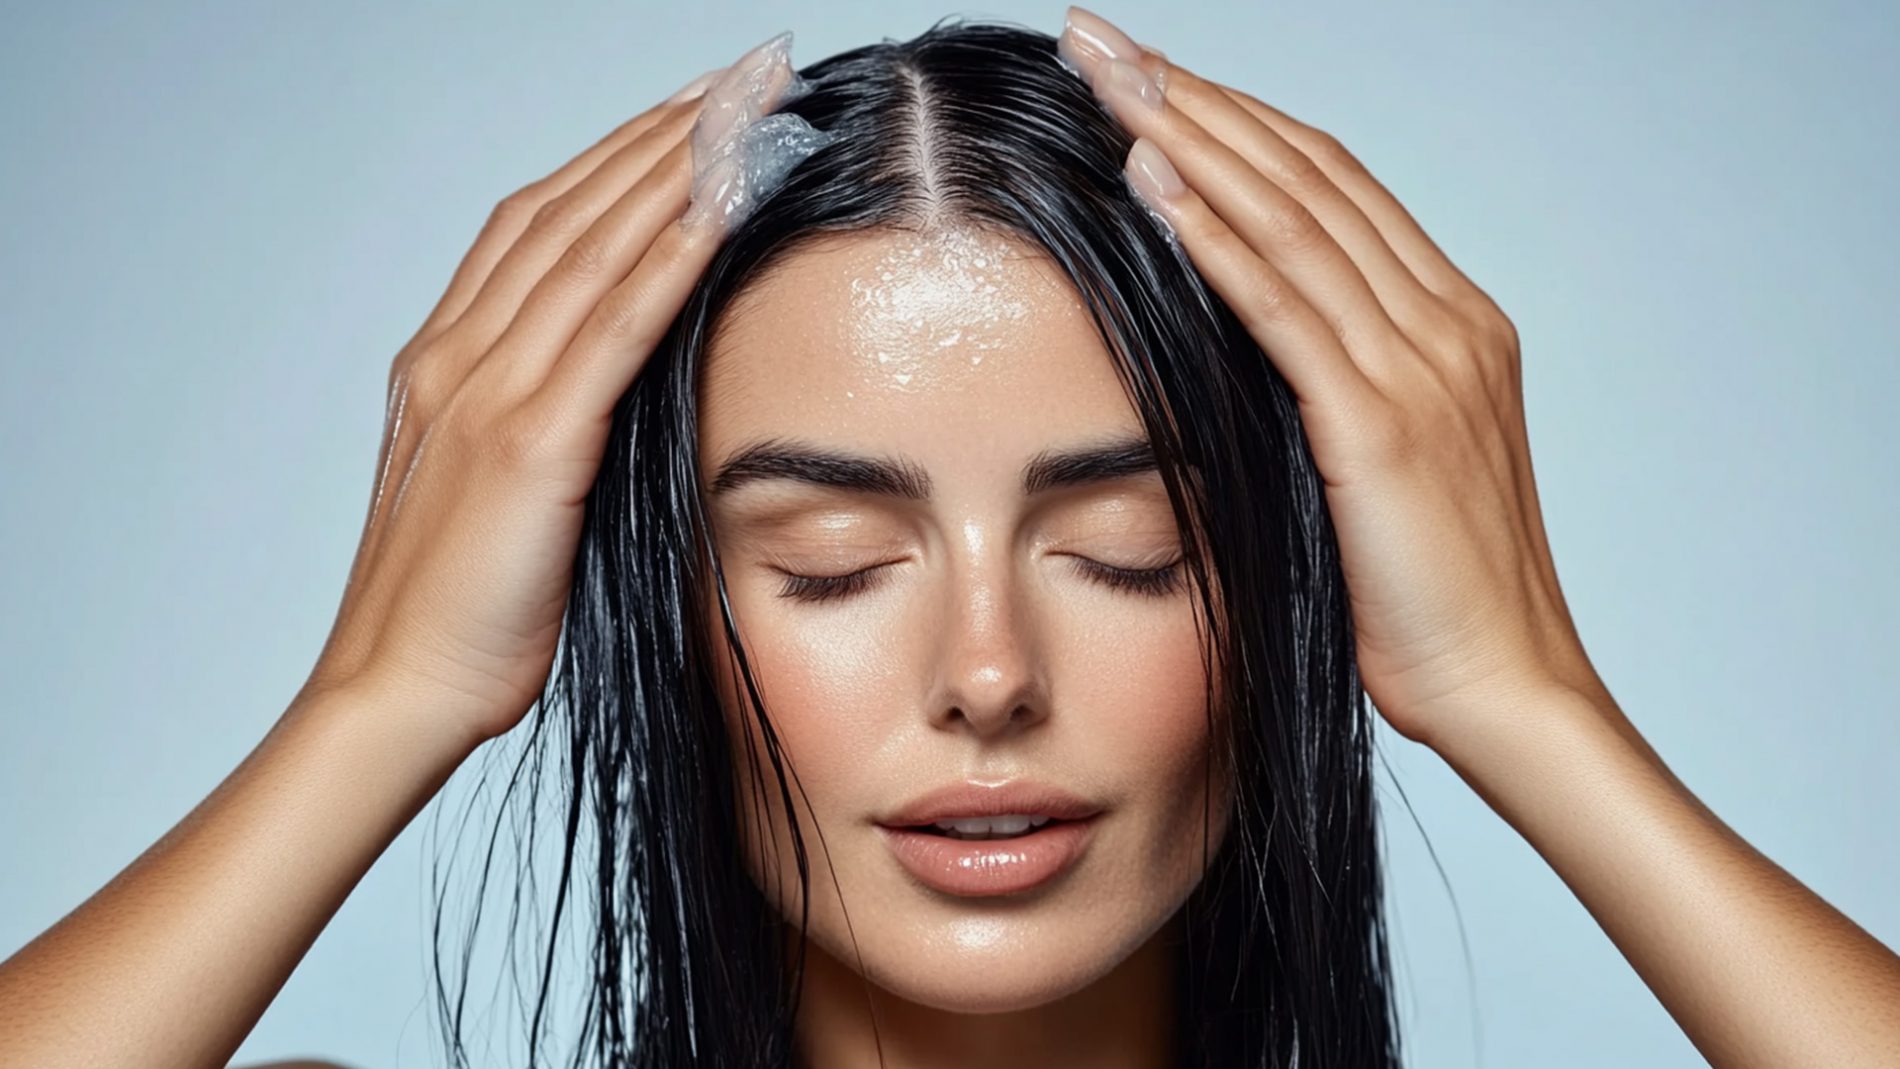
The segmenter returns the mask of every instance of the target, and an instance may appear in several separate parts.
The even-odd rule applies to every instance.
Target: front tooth
[[[963,834],[1019,834],[1048,821],[1047,817],[1011,814],[988,818],[971,818],[936,821],[935,826],[942,830],[953,830]]]

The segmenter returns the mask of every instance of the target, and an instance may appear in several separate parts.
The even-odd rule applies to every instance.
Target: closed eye
[[[1164,597],[1177,592],[1181,587],[1183,560],[1179,558],[1164,566],[1146,569],[1133,569],[1110,565],[1088,558],[1074,557],[1076,570],[1082,574],[1115,589],[1147,596]]]
[[[1085,557],[1073,556],[1075,570],[1084,577],[1115,590],[1144,596],[1165,597],[1180,591],[1182,580],[1182,558],[1156,568],[1136,569],[1111,565]],[[887,565],[876,565],[854,572],[835,576],[809,575],[787,572],[779,596],[810,603],[820,603],[844,599],[864,592],[879,582],[878,573]]]
[[[806,602],[822,602],[836,600],[857,594],[873,585],[877,581],[873,575],[885,565],[877,565],[859,571],[837,576],[816,576],[785,572],[785,580],[779,596]]]

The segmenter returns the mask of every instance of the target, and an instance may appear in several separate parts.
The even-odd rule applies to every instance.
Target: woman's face
[[[1203,827],[1209,733],[1197,606],[1161,477],[1141,461],[1143,431],[1077,293],[1052,263],[1010,239],[963,229],[931,235],[864,231],[803,248],[751,285],[730,310],[708,352],[701,407],[701,470],[734,616],[781,747],[811,862],[813,946],[910,1002],[961,1012],[996,1012],[1052,1002],[1103,977],[1159,933],[1195,885],[1226,828],[1227,777],[1215,766],[1211,818]],[[793,924],[799,917],[797,866],[776,782],[715,612],[720,688],[735,742],[740,811],[769,821],[742,832],[753,877]],[[971,841],[898,828],[934,792],[961,787],[983,800],[996,788],[1056,789],[1083,807],[1020,837]],[[1000,808],[1038,818],[1057,803],[1016,799]],[[949,812],[982,812],[981,802],[951,799]],[[743,750],[748,735],[759,756],[761,779]]]

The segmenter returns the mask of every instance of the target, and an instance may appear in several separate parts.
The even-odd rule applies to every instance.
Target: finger
[[[1145,136],[1136,138],[1124,169],[1130,183],[1149,205],[1164,216],[1199,271],[1261,345],[1304,405],[1315,411],[1365,413],[1377,397],[1376,388],[1333,329],[1303,294],[1194,189],[1190,188],[1159,146]]]
[[[1441,299],[1420,281],[1358,204],[1337,183],[1332,174],[1216,84],[1160,57],[1144,57],[1141,68],[1164,79],[1166,100],[1236,152],[1253,167],[1304,205],[1347,254],[1396,323],[1416,340],[1442,327],[1448,313]]]
[[[494,210],[418,334],[433,335],[457,319],[475,297],[497,263],[518,238],[541,205],[572,188],[608,158],[665,118],[677,104],[694,99],[725,68],[714,68],[681,88],[673,97],[629,119],[565,165],[504,199]]]
[[[625,393],[683,307],[719,245],[723,226],[718,222],[693,224],[679,218],[691,192],[679,175],[685,173],[683,165],[654,180],[664,191],[656,190],[654,199],[664,205],[668,218],[634,270],[597,303],[529,403],[549,421],[590,420],[604,427],[620,397]]]
[[[566,351],[601,303],[645,263],[663,229],[681,215],[691,196],[694,152],[690,140],[682,137],[569,247],[535,287],[520,312],[482,362],[498,364],[493,382],[504,387],[511,396],[522,396],[539,387],[558,363],[574,359]],[[646,320],[648,308],[612,310],[607,314]],[[615,328],[639,334],[639,323],[615,321]],[[670,322],[673,312],[667,312],[662,323]]]
[[[1229,227],[1297,289],[1346,344],[1348,351],[1372,372],[1410,345],[1351,258],[1303,204],[1254,168],[1246,160],[1179,109],[1169,105],[1146,73],[1127,61],[1110,60],[1094,79],[1098,95],[1132,133],[1155,142],[1184,178]]]
[[[631,186],[665,150],[682,143],[698,106],[694,99],[683,99],[652,111],[641,132],[573,181],[569,189],[547,201],[519,227],[519,237],[499,259],[463,315],[427,344],[411,344],[390,369],[390,394],[382,451],[378,456],[363,555],[371,557],[380,541],[380,517],[391,515],[401,496],[398,491],[430,426],[483,358],[522,301],[517,292],[526,291],[565,248],[561,233],[588,222],[614,200],[614,186]]]
[[[1479,292],[1475,284],[1450,260],[1393,194],[1332,135],[1297,120],[1240,90],[1223,86],[1221,90],[1309,157],[1353,201],[1381,232],[1389,246],[1424,285],[1442,297],[1456,300]]]
[[[448,331],[457,349],[477,359],[488,350],[520,312],[526,299],[548,272],[609,208],[652,169],[656,162],[685,140],[698,113],[698,101],[670,105],[667,114],[631,142],[621,147],[570,189],[542,203],[525,224],[515,242],[503,254],[469,306]]]

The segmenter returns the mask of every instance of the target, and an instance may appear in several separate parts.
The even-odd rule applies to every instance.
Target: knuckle
[[[561,272],[582,279],[596,278],[606,273],[616,259],[612,247],[603,239],[585,233],[571,243],[561,257]]]
[[[1462,295],[1456,302],[1458,316],[1461,321],[1462,333],[1471,338],[1479,345],[1487,347],[1500,346],[1515,351],[1518,339],[1515,325],[1496,303],[1488,295],[1474,287],[1470,293]]]
[[[1294,317],[1294,298],[1287,286],[1271,270],[1261,270],[1253,273],[1250,298],[1246,305],[1249,316],[1261,322],[1276,324],[1290,322]]]
[[[426,420],[445,410],[458,385],[457,376],[454,369],[441,352],[422,355],[411,364],[406,373],[407,385],[406,407]]]
[[[1328,132],[1310,127],[1307,136],[1310,145],[1309,155],[1323,165],[1355,174],[1363,174],[1367,170],[1358,158],[1337,138]]]
[[[446,401],[449,393],[447,372],[444,361],[439,354],[431,354],[414,362],[410,367],[407,375],[410,396],[417,402],[431,403],[435,407]]]
[[[490,225],[500,229],[524,224],[540,206],[543,200],[535,186],[529,186],[510,194],[498,202],[490,214]]]
[[[1520,339],[1515,325],[1511,318],[1499,309],[1494,307],[1481,320],[1486,337],[1510,353],[1518,353]]]
[[[589,220],[585,205],[570,196],[564,195],[552,199],[538,207],[528,221],[526,234],[531,238],[555,241],[564,241],[583,231]]]
[[[675,222],[663,227],[656,233],[640,258],[642,264],[652,264],[651,270],[664,274],[677,270],[686,262],[705,259],[699,253],[700,243],[709,240],[707,227],[689,228]]]
[[[1442,379],[1444,385],[1453,395],[1461,398],[1488,391],[1489,366],[1492,358],[1490,353],[1473,338],[1465,337],[1441,348],[1435,353],[1436,359],[1431,363]]]
[[[645,303],[644,294],[631,282],[616,288],[597,304],[594,314],[596,326],[602,336],[623,347],[638,341],[646,330],[648,317],[643,314]]]
[[[1279,183],[1289,193],[1304,201],[1332,186],[1330,180],[1310,155],[1294,151],[1286,154],[1286,158],[1280,162],[1278,177]]]
[[[1407,308],[1409,317],[1405,324],[1406,332],[1421,348],[1436,349],[1448,339],[1457,338],[1466,328],[1463,318],[1450,306],[1435,296],[1429,296]]]
[[[1329,238],[1315,217],[1301,205],[1294,203],[1275,211],[1269,211],[1263,219],[1268,238],[1275,246],[1297,255],[1309,254],[1318,251]]]
[[[537,461],[544,453],[551,437],[551,429],[535,407],[530,405],[516,405],[488,421],[486,439],[488,452],[500,464],[510,469],[528,466]]]

